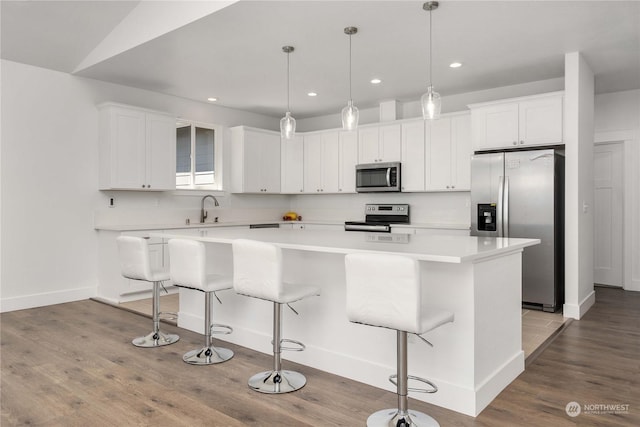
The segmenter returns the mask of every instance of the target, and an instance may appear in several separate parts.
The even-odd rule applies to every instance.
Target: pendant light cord
[[[349,34],[349,99],[351,102],[352,98],[352,36],[353,35]]]
[[[432,87],[432,12],[433,11],[429,10],[429,86]]]
[[[290,112],[290,62],[290,52],[287,52],[287,112]]]

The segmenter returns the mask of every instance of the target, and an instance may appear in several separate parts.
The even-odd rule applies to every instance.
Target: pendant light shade
[[[296,122],[295,118],[291,115],[289,102],[290,70],[290,65],[289,54],[294,51],[294,47],[290,46],[283,46],[282,49],[287,55],[287,110],[285,115],[280,121],[281,139],[291,139],[295,136]]]
[[[429,84],[426,93],[421,98],[421,103],[423,118],[426,120],[432,120],[440,118],[441,108],[441,99],[440,94],[435,91],[432,82],[432,25],[431,14],[432,10],[438,9],[438,1],[430,1],[423,4],[423,9],[429,12]]]
[[[349,131],[356,130],[358,125],[359,114],[358,108],[354,106],[352,98],[352,66],[351,43],[351,36],[358,31],[357,27],[346,27],[343,32],[349,36],[349,99],[347,105],[343,108],[341,113],[343,129]]]
[[[425,119],[431,120],[439,118],[441,111],[441,98],[440,94],[434,91],[431,85],[428,88],[426,93],[422,95],[421,100],[422,112],[424,120]]]
[[[296,120],[292,117],[290,112],[288,110],[284,116],[280,121],[281,138],[289,140],[293,138],[295,134],[296,124]]]

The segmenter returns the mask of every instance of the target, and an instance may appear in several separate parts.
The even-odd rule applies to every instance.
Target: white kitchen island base
[[[252,238],[276,243],[283,247],[284,277],[287,281],[315,285],[321,288],[322,296],[309,298],[294,304],[299,316],[284,307],[283,337],[302,341],[307,347],[305,352],[283,352],[283,368],[289,360],[394,392],[396,388],[387,380],[396,370],[396,331],[350,323],[346,318],[344,253],[367,251],[405,254],[420,259],[425,303],[454,313],[455,321],[424,335],[435,347],[430,347],[414,336],[409,336],[408,358],[409,374],[432,380],[440,390],[434,394],[410,393],[410,397],[473,416],[477,415],[512,381],[524,370],[524,354],[521,343],[521,253],[524,247],[535,244],[537,240],[483,238],[460,236],[412,236],[408,243],[381,243],[366,241],[368,233],[283,230],[232,230],[228,232],[172,233],[164,236],[195,238],[207,242],[211,267],[222,274],[232,274],[231,241],[235,238]],[[234,332],[223,339],[267,354],[271,353],[272,303],[240,296],[231,291],[217,293],[224,304],[214,303],[215,322],[232,325]],[[181,291],[178,326],[203,333],[202,294]],[[336,241],[335,246],[327,246],[327,241]]]

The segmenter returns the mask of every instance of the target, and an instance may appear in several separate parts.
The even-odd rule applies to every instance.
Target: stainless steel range
[[[391,232],[391,224],[408,224],[410,221],[408,204],[367,204],[365,207],[365,220],[361,222],[355,221],[349,221],[345,222],[345,231],[352,231]]]

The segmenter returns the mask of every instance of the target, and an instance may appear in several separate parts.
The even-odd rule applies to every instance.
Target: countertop
[[[241,221],[225,221],[216,223],[210,222],[203,223],[179,224],[174,223],[168,224],[140,224],[118,225],[99,225],[95,226],[95,230],[114,231],[137,231],[160,230],[189,229],[214,228],[248,226],[252,224],[289,224],[328,225],[344,225],[344,221],[320,220],[298,221],[287,221],[277,220],[273,221],[267,220],[256,220],[252,221],[245,220]],[[468,230],[469,224],[424,223],[412,223],[410,224],[392,224],[392,228],[408,228],[439,229]]]
[[[243,238],[273,243],[285,249],[290,249],[332,253],[370,252],[399,254],[425,261],[456,263],[474,262],[486,258],[506,255],[540,243],[540,239],[499,238],[466,236],[428,235],[417,235],[337,231],[328,230],[316,231],[311,230],[303,233],[297,230],[277,229],[230,229],[219,228],[206,230],[181,230],[150,233],[151,237],[168,238],[190,238],[205,242],[222,243],[231,243],[236,239]]]

